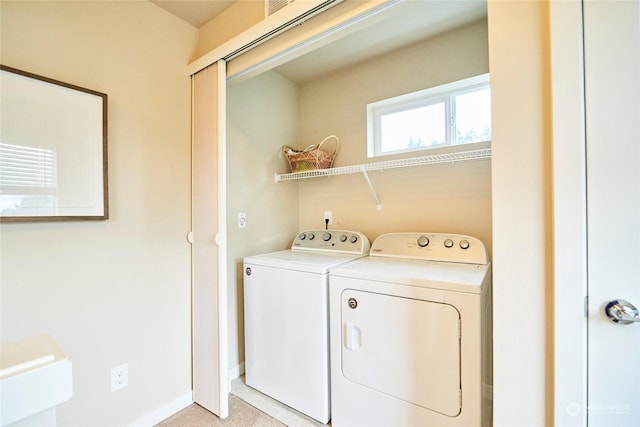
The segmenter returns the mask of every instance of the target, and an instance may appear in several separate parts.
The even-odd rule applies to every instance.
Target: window
[[[434,148],[490,141],[491,137],[491,122],[489,74],[479,76],[376,102],[367,105],[368,135],[368,156],[373,157]]]

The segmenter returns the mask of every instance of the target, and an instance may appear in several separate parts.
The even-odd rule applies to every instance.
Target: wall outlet
[[[128,386],[128,364],[125,364],[118,366],[111,369],[111,391],[113,392],[120,389]]]
[[[323,220],[324,224],[331,225],[333,224],[332,219],[332,211],[324,211],[324,215]],[[328,219],[328,224],[327,222]]]
[[[241,228],[245,228],[246,226],[246,213],[242,212],[238,213],[238,227]]]

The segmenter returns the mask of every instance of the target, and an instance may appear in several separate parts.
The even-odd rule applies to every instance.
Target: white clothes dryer
[[[392,233],[379,236],[372,245],[370,256],[333,268],[330,275],[331,397],[333,426],[454,426],[458,427],[491,426],[491,271],[486,249],[478,239],[465,235],[417,233]]]
[[[245,371],[245,380],[247,385],[323,423],[327,423],[330,418],[328,273],[330,268],[352,261],[368,254],[371,245],[365,235],[357,232],[337,230],[310,230],[299,233],[288,250],[244,258]]]

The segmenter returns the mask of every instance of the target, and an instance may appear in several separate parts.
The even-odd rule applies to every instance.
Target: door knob
[[[633,304],[621,299],[609,301],[604,310],[606,315],[611,321],[622,324],[630,324],[636,322],[640,322],[640,318],[638,310]]]

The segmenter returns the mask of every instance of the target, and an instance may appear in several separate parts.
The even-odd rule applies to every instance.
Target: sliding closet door
[[[193,361],[193,397],[195,402],[222,418],[227,418],[228,412],[227,323],[226,264],[225,141],[225,112],[226,67],[224,61],[219,61],[193,76],[193,91],[192,201],[192,224],[193,236],[192,259]]]

